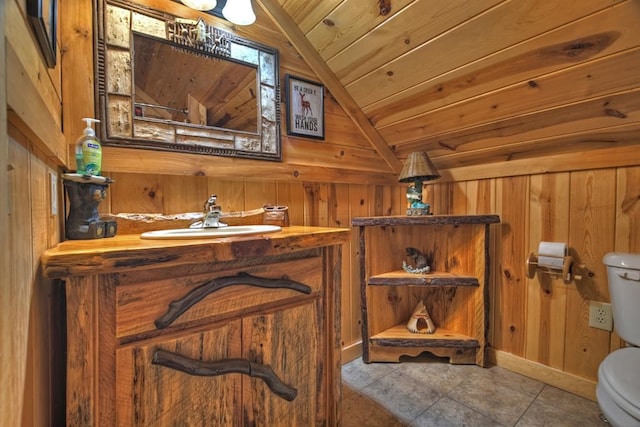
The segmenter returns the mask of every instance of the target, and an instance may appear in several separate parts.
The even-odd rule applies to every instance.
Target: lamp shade
[[[222,11],[224,18],[233,23],[239,25],[249,25],[255,22],[256,16],[251,5],[251,0],[228,0]]]
[[[206,11],[211,10],[215,8],[217,4],[217,0],[181,0],[183,4],[193,9],[202,11]]]
[[[440,175],[435,167],[425,152],[414,152],[409,154],[397,181],[404,183],[418,181],[431,181],[440,178]]]

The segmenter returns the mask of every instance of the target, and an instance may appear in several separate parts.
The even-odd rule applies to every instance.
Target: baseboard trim
[[[342,347],[341,352],[342,364],[345,364],[362,356],[362,345],[361,341],[357,341],[359,342],[352,343],[346,346]]]
[[[540,381],[544,383],[594,401],[596,401],[596,396],[595,391],[597,382],[593,381],[532,361],[523,358],[506,352],[489,348],[488,357],[490,363],[506,369]]]
[[[523,375],[596,402],[596,396],[595,391],[597,383],[593,381],[532,361],[523,358],[509,353],[491,348],[488,348],[488,359],[489,363]],[[342,364],[345,364],[362,356],[362,348],[361,341],[347,345],[341,349]]]

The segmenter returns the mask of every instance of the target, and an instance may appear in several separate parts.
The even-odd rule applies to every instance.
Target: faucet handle
[[[204,206],[204,210],[205,212],[210,211],[212,211],[216,206],[217,195],[213,194],[211,194],[208,199],[205,203]]]

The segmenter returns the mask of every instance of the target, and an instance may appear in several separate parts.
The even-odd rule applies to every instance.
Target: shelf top
[[[486,214],[488,215],[435,215],[413,216],[385,216],[363,217],[356,217],[352,219],[352,226],[382,226],[405,225],[446,225],[469,224],[488,224],[499,223],[500,219],[498,215]]]
[[[443,286],[466,286],[479,287],[479,281],[476,277],[459,275],[445,272],[441,272],[422,274],[418,274],[408,273],[403,270],[397,270],[369,277],[367,284],[372,285],[403,286],[430,286],[434,287]]]

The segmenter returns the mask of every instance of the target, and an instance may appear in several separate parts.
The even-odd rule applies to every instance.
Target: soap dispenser
[[[83,175],[92,175],[99,176],[101,173],[101,168],[102,154],[101,145],[92,126],[94,122],[99,124],[99,120],[91,118],[83,118],[86,124],[83,134],[77,141],[75,155],[77,169],[77,173]]]

